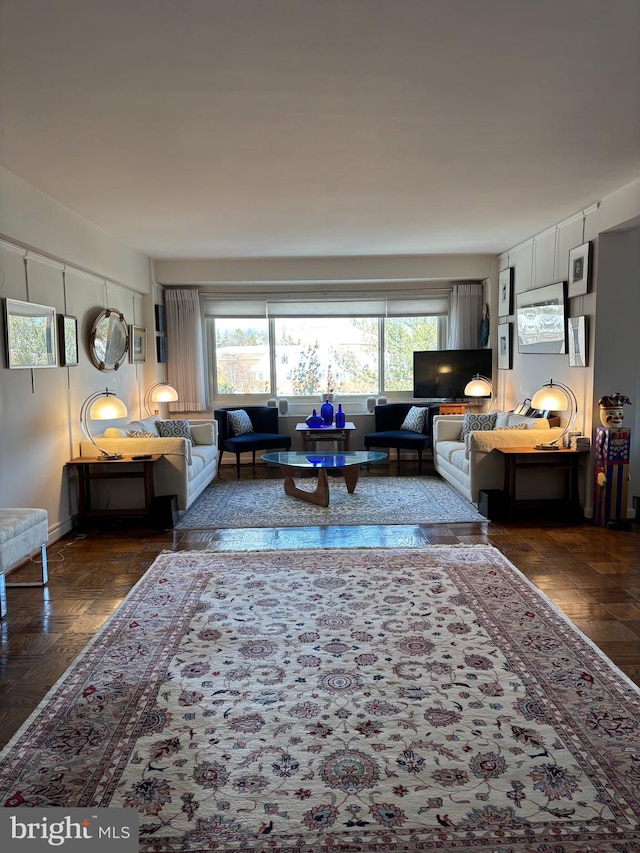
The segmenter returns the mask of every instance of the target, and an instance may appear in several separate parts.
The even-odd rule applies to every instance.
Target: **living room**
[[[287,2],[194,3],[179,15],[163,2],[161,15],[146,2],[105,4],[4,2],[0,211],[0,298],[43,305],[77,321],[78,362],[45,369],[9,369],[4,345],[0,371],[0,507],[44,507],[49,523],[51,590],[11,590],[0,724],[11,735],[162,551],[240,550],[241,534],[228,531],[155,532],[124,526],[77,537],[78,485],[66,463],[80,452],[82,402],[107,387],[126,403],[129,421],[145,417],[145,396],[153,384],[179,374],[169,339],[168,361],[159,358],[156,308],[172,288],[198,289],[204,314],[207,300],[292,300],[429,298],[470,282],[480,286],[488,312],[496,407],[509,412],[551,379],[568,385],[577,397],[576,429],[593,440],[600,396],[619,392],[630,397],[624,424],[631,429],[629,531],[611,531],[592,525],[594,454],[581,473],[582,526],[557,520],[435,525],[412,532],[405,542],[436,547],[496,546],[634,680],[638,680],[637,500],[640,465],[639,361],[640,181],[636,10],[631,2],[598,3],[534,4],[539,12],[496,1],[491,15],[473,5],[375,0],[369,5],[342,0],[297,5]],[[587,291],[566,300],[568,319],[587,318],[584,366],[571,366],[568,354],[519,352],[516,330],[518,296],[570,278],[570,252],[588,245],[591,275]],[[90,356],[90,335],[96,316],[107,307],[122,313],[127,326],[145,330],[146,359],[125,358],[116,371],[99,370]],[[336,551],[383,548],[389,540],[382,525],[365,532],[318,528],[279,536],[294,551],[332,541]],[[208,420],[217,406],[263,404],[277,396],[275,387],[260,395],[215,396],[207,350],[201,407],[172,407],[172,415]],[[410,375],[403,391],[378,386],[344,401],[362,436],[373,427],[367,397],[414,402]],[[320,398],[289,396],[284,429],[291,434]],[[513,290],[510,310],[500,311],[500,274],[511,269]],[[509,366],[498,366],[499,325],[512,336]],[[256,550],[283,547],[265,532],[255,539]],[[228,454],[221,481],[235,480],[235,460]],[[191,75],[206,72],[212,76],[200,91]],[[385,476],[396,477],[395,459],[385,469]],[[250,463],[241,476],[254,483]],[[404,474],[418,473],[410,461]]]

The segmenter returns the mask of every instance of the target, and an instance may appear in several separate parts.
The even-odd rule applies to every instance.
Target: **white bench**
[[[44,586],[48,581],[46,546],[48,538],[48,516],[46,510],[33,508],[0,508],[0,619],[7,614],[6,587],[27,587]],[[24,562],[39,549],[41,553],[42,571],[40,581],[28,583],[6,583],[5,574]]]

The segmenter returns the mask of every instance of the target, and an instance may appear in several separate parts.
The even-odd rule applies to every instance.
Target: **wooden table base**
[[[281,470],[284,476],[284,490],[287,495],[295,497],[317,505],[327,507],[329,503],[329,490],[327,468],[317,468],[317,486],[314,492],[301,489],[296,485],[293,479],[293,474],[301,469],[288,466],[281,466]],[[359,465],[354,465],[342,468],[333,468],[329,470],[338,472],[344,477],[348,492],[353,494],[359,477]]]

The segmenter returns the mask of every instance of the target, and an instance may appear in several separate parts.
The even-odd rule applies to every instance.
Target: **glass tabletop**
[[[272,452],[262,455],[262,460],[270,463],[292,467],[310,469],[324,468],[329,469],[340,468],[383,461],[387,458],[387,453],[375,451],[349,451],[330,453],[298,452]]]

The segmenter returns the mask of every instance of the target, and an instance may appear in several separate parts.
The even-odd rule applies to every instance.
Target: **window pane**
[[[216,380],[218,394],[268,393],[270,389],[270,366],[268,321],[264,319],[215,319]]]
[[[438,317],[399,317],[397,318],[387,318],[384,322],[384,351],[385,355],[384,368],[385,372],[384,391],[405,391],[413,393],[413,350],[438,350]]]
[[[329,319],[319,318],[283,318],[275,320],[275,343],[277,396],[314,395],[330,391],[346,394],[369,394],[377,392],[378,376],[377,370],[378,352],[378,321],[373,318],[334,318]]]

